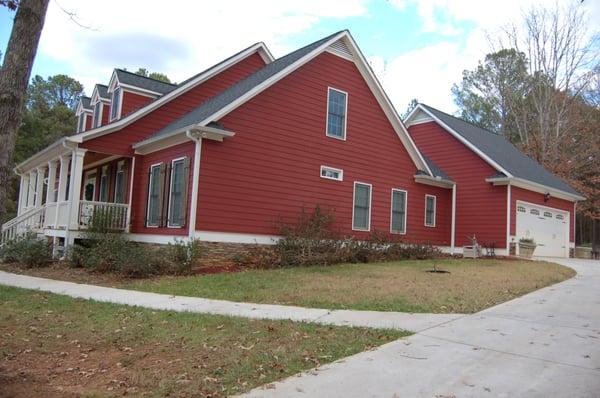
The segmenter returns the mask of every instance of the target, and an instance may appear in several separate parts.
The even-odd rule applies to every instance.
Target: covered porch
[[[70,244],[79,234],[74,232],[87,230],[94,219],[101,219],[102,225],[112,231],[128,231],[130,222],[130,204],[134,158],[117,155],[89,151],[78,147],[75,143],[62,139],[21,164],[15,170],[20,176],[20,184],[17,217],[2,225],[2,242],[13,239],[30,231],[38,234],[65,240],[64,244]]]

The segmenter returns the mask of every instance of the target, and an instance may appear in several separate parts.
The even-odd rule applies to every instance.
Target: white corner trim
[[[424,112],[428,115],[437,123],[453,136],[481,158],[487,163],[495,169],[509,177],[513,177],[512,174],[502,167],[473,144],[443,122],[424,107],[420,103],[413,110],[407,119],[408,122],[411,117],[415,114],[418,109]]]
[[[457,187],[455,183],[452,188],[452,201],[451,205],[452,207],[451,212],[452,210],[451,219],[451,249],[450,254],[454,254],[455,249],[456,233],[456,192]]]
[[[511,215],[511,187],[510,182],[507,186],[507,214],[506,235],[506,250],[510,250],[510,237]]]

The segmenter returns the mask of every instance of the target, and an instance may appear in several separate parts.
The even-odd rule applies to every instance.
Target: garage
[[[516,211],[516,230],[518,239],[525,238],[533,238],[537,245],[534,255],[537,256],[560,257],[568,257],[569,252],[568,248],[569,228],[569,213],[561,210],[544,206],[518,201]]]

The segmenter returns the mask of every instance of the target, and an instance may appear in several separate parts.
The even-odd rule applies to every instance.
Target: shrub
[[[187,241],[180,239],[176,239],[174,243],[170,243],[166,246],[159,249],[163,262],[163,273],[178,275],[190,274],[195,263],[202,253],[200,240],[194,239]]]
[[[29,268],[37,268],[49,265],[52,261],[52,251],[51,246],[47,240],[43,238],[38,238],[35,233],[28,233],[24,235],[3,244],[0,250],[0,256],[3,262],[14,262]]]
[[[353,237],[345,237],[333,230],[334,217],[331,213],[323,212],[318,204],[312,213],[308,213],[303,210],[296,223],[283,225],[279,229],[282,237],[274,246],[256,246],[249,248],[245,254],[237,256],[235,260],[238,265],[256,268],[265,268],[295,266],[324,265],[343,263],[362,263],[382,261],[395,261],[409,259],[428,259],[442,256],[441,251],[429,244],[405,243],[385,233],[377,231],[371,233],[367,240],[359,240]]]
[[[521,238],[520,240],[519,238],[519,243],[525,244],[528,245],[536,245],[535,240],[532,238]]]

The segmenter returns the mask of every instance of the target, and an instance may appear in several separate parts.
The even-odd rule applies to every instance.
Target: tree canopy
[[[138,70],[134,73],[139,75],[168,83],[172,83],[170,79],[169,79],[167,75],[159,72],[150,72],[145,68],[138,68]]]

